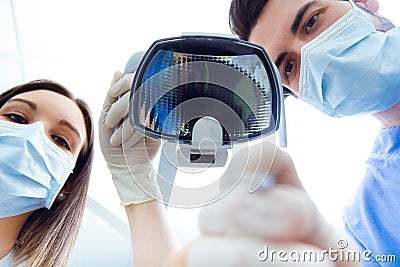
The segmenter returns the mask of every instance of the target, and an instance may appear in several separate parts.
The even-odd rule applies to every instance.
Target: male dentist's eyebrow
[[[319,1],[318,0],[314,0],[312,1],[307,3],[300,8],[297,12],[294,20],[291,27],[291,31],[293,35],[296,35],[300,24],[306,12],[312,7],[316,5]]]
[[[37,105],[34,103],[28,100],[23,99],[19,98],[14,98],[12,99],[11,99],[7,101],[8,103],[17,102],[21,102],[29,106],[29,108],[35,111],[37,111]]]
[[[79,141],[81,140],[81,136],[79,132],[72,124],[67,121],[63,119],[59,121],[59,124],[65,126],[75,133],[79,139]]]
[[[285,52],[282,52],[284,53],[279,54],[279,56],[278,56],[276,61],[275,62],[276,67],[279,69],[280,66],[283,61],[287,55],[289,53]]]

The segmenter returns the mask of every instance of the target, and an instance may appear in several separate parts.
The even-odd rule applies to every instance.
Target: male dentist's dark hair
[[[268,0],[232,0],[229,12],[229,23],[231,31],[235,34],[239,36],[239,38],[244,40],[248,40],[250,34],[257,22],[263,9],[268,2]],[[358,5],[361,9],[368,13],[375,26],[376,30],[384,32],[396,27],[391,21],[384,17],[378,14],[374,13],[362,6]],[[282,5],[285,5],[284,1],[282,1]]]
[[[247,41],[249,37],[251,31],[256,24],[259,17],[264,7],[268,0],[233,0],[230,7],[229,14],[229,23],[231,31],[235,34],[239,36],[239,38]]]

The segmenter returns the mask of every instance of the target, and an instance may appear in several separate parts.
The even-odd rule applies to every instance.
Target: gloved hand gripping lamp
[[[137,69],[130,96],[130,122],[134,129],[150,137],[168,141],[164,145],[172,144],[176,148],[171,152],[175,167],[207,167],[224,166],[227,160],[227,150],[237,143],[247,142],[260,137],[270,135],[280,129],[281,146],[286,146],[286,136],[283,95],[283,89],[279,74],[275,66],[261,47],[235,38],[193,35],[159,40],[153,43],[143,57]]]

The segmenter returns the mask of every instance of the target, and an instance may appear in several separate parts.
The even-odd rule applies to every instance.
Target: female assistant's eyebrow
[[[302,6],[297,12],[294,20],[291,27],[291,31],[293,35],[296,35],[300,24],[305,14],[309,9],[317,4],[318,4],[319,0],[314,0],[312,1],[307,3]]]
[[[73,132],[76,134],[79,139],[80,142],[81,140],[81,135],[80,135],[78,130],[73,125],[67,121],[63,119],[59,121],[59,125],[62,125],[68,128]]]
[[[37,105],[34,103],[28,100],[19,98],[14,98],[12,99],[11,99],[7,101],[8,103],[17,102],[21,102],[29,106],[31,110],[37,111]]]

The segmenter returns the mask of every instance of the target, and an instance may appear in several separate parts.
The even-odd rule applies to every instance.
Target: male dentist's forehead
[[[264,46],[272,60],[275,62],[277,58],[278,51],[285,50],[293,38],[293,35],[291,31],[291,25],[294,20],[299,9],[304,5],[310,2],[315,2],[311,0],[284,1],[280,0],[269,0],[263,9],[257,21],[257,23],[250,32],[249,41]]]
[[[283,0],[269,0],[264,7],[256,24],[252,30],[249,37],[249,41],[260,45],[264,47],[272,60],[275,62],[282,76],[283,83],[291,88],[298,93],[298,85],[301,60],[300,56],[301,52],[301,47],[313,39],[321,33],[350,10],[351,6],[347,1],[331,0],[293,0],[289,1]],[[290,77],[285,75],[285,64],[290,61],[290,68],[292,71]],[[305,29],[311,29],[309,32]]]

